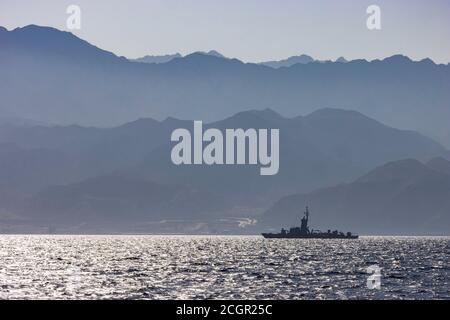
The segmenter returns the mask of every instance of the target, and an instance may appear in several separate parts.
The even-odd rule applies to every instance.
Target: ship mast
[[[301,224],[300,231],[301,234],[306,235],[310,233],[309,231],[308,224],[309,212],[308,207],[306,207],[306,211],[304,212],[304,216],[301,220]]]

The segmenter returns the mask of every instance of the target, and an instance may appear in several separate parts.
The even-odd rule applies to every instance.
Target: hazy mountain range
[[[321,109],[305,116],[286,118],[271,110],[245,111],[217,122],[205,124],[204,128],[280,128],[280,173],[271,177],[259,176],[259,166],[174,166],[170,159],[170,134],[176,128],[192,129],[192,121],[169,118],[163,121],[145,118],[116,127],[102,128],[75,126],[48,126],[28,124],[0,125],[0,190],[5,190],[0,199],[0,211],[4,219],[13,217],[19,221],[38,226],[49,225],[80,230],[98,230],[99,226],[108,230],[136,230],[161,232],[163,230],[184,232],[188,229],[203,232],[234,230],[247,219],[258,220],[258,215],[280,198],[296,192],[309,192],[318,188],[350,181],[374,167],[389,161],[413,157],[425,161],[437,156],[448,157],[448,151],[436,142],[415,132],[395,129],[382,124],[357,112],[334,109]],[[446,159],[432,161],[436,167],[446,168]],[[279,218],[269,223],[273,228],[285,221]]]
[[[314,62],[322,62],[320,63],[329,62],[333,61],[326,61],[316,60],[308,55],[302,54],[297,56],[292,56],[285,59],[262,62],[258,63],[258,64],[274,68],[286,67],[290,67],[298,63],[302,64],[306,64]],[[179,52],[174,54],[160,55],[149,55],[139,58],[135,59],[131,59],[131,61],[149,63],[166,63],[176,58],[181,58],[183,57]],[[214,50],[206,52],[193,52],[196,53],[202,53],[202,54],[214,56],[222,58],[228,58]],[[341,58],[336,59],[336,62],[345,63],[349,62],[343,57],[339,57]]]
[[[156,64],[169,62],[170,61],[176,58],[181,58],[182,56],[181,54],[177,53],[173,54],[161,55],[148,55],[138,58],[135,59],[131,59],[131,61],[147,63],[156,63]]]
[[[302,54],[303,55],[296,56],[292,56],[286,59],[263,62],[259,63],[259,64],[274,68],[289,67],[290,67],[296,64],[306,64],[315,62],[320,63],[326,63],[326,62],[330,63],[333,61],[325,61],[317,60],[308,55]],[[348,62],[344,57],[340,57],[334,62],[342,63],[346,63]]]
[[[83,125],[113,126],[142,117],[161,119],[170,116],[187,119],[201,119],[205,121],[214,121],[243,110],[270,108],[286,116],[304,114],[321,108],[332,107],[356,110],[394,127],[414,129],[434,138],[450,147],[450,131],[447,120],[450,116],[450,65],[436,65],[428,59],[417,62],[400,55],[374,61],[356,60],[348,62],[299,63],[283,68],[274,68],[208,54],[196,53],[164,63],[136,63],[98,48],[69,33],[46,27],[28,26],[10,31],[0,28],[0,67],[2,71],[0,78],[0,117],[22,118],[49,123],[66,125],[76,123]]]
[[[183,56],[179,53],[174,53],[176,54],[158,55],[149,55],[139,58],[135,59],[131,59],[129,60],[136,62],[151,63],[155,63],[157,64],[162,63],[166,63],[176,58],[182,58]],[[195,52],[192,54],[200,54],[213,56],[221,58],[227,58],[215,50],[211,50],[207,52]]]
[[[450,146],[450,65],[438,65],[427,59],[417,62],[400,55],[370,62],[363,60],[317,61],[305,55],[262,64],[246,63],[225,57],[216,51],[198,52],[185,56],[144,57],[135,62],[100,49],[67,32],[33,25],[11,31],[0,29],[0,232],[33,232],[56,228],[65,232],[170,232],[215,233],[258,232],[264,229],[276,229],[298,223],[298,217],[306,204],[310,205],[313,225],[319,228],[338,228],[363,233],[449,233],[449,152],[445,146]],[[193,120],[203,120],[205,128],[280,129],[280,172],[274,176],[260,176],[258,166],[174,166],[170,159],[170,133],[177,128],[192,129]]]

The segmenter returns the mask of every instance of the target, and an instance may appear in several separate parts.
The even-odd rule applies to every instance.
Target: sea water
[[[362,237],[357,240],[267,239],[257,236],[115,236],[1,235],[0,240],[0,299],[373,299],[450,299],[450,237]],[[368,279],[373,266],[380,268],[379,288],[368,287]]]

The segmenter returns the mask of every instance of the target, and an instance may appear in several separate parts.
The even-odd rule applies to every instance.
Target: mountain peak
[[[218,57],[224,58],[226,57],[217,51],[215,50],[211,50],[206,53],[209,55],[210,55]]]
[[[198,54],[203,55],[216,57],[219,58],[226,59],[226,57],[217,51],[215,50],[211,50],[209,51],[198,51],[194,52],[191,54],[189,55]],[[187,56],[189,56],[188,54]]]
[[[185,120],[181,120],[177,118],[170,116],[166,118],[161,122],[167,124],[176,123],[184,121]]]
[[[340,56],[337,60],[336,58],[336,62],[341,63],[347,63],[348,61],[348,60],[341,56],[341,58]]]
[[[426,176],[435,175],[435,171],[428,167],[426,165],[415,159],[404,159],[401,160],[389,162],[374,169],[362,177],[357,180],[357,182],[376,182],[396,180],[401,180],[406,181],[424,177]]]
[[[192,53],[187,55],[182,58],[187,60],[192,59],[205,59],[216,60],[220,60],[223,59],[217,56],[207,54],[203,52],[194,52]]]
[[[286,119],[278,113],[271,109],[267,108],[262,110],[251,110],[239,112],[235,114],[230,117],[220,121],[214,122],[213,124],[219,123],[222,125],[230,125],[234,127],[240,127],[238,126],[246,127],[250,127],[255,126],[259,124],[264,123],[264,125],[268,123],[272,123],[278,121]]]
[[[404,55],[399,54],[384,58],[386,59],[381,60],[384,62],[390,62],[399,63],[412,62],[412,60],[408,57]]]
[[[156,63],[154,64],[166,63],[178,58],[190,58],[195,57],[200,55],[203,56],[209,56],[217,58],[225,59],[229,59],[217,51],[215,50],[211,50],[206,52],[202,51],[197,51],[192,53],[185,56],[184,56],[179,53],[160,55],[148,55],[138,58],[134,59],[130,59],[130,61],[146,63]]]
[[[169,64],[178,65],[185,65],[186,63],[191,64],[197,68],[201,66],[208,67],[212,67],[227,68],[233,65],[241,65],[243,64],[240,60],[234,59],[223,58],[215,55],[211,55],[200,52],[195,52],[185,56],[181,58],[175,59],[169,62]]]
[[[264,108],[266,109],[257,110],[259,109],[254,109],[246,111],[243,111],[235,114],[234,116],[245,115],[249,115],[256,116],[267,119],[272,119],[283,118],[281,115],[272,109],[268,108]]]
[[[17,34],[17,32],[22,33],[26,32],[27,33],[31,32],[34,33],[38,32],[41,33],[55,33],[68,34],[72,34],[69,32],[64,31],[48,26],[41,26],[33,24],[32,24],[22,27],[18,27],[11,31]]]
[[[155,55],[147,55],[139,58],[133,59],[130,60],[132,61],[146,63],[156,63],[156,64],[169,62],[170,61],[176,58],[180,58],[183,56],[179,53],[174,53],[176,54]]]
[[[363,119],[370,119],[370,118],[357,111],[353,110],[340,109],[336,108],[321,108],[307,115],[306,118],[313,118],[334,117],[332,118],[341,117],[350,117],[354,118],[357,117]]]
[[[120,126],[121,128],[138,127],[143,127],[152,126],[160,123],[160,122],[152,118],[146,117],[144,118],[140,118],[134,121],[126,123]]]
[[[265,119],[285,119],[279,113],[270,108],[266,108],[262,110],[254,110],[248,111],[253,114],[261,117]]]
[[[434,65],[435,63],[434,61],[429,58],[425,58],[421,60],[420,59],[419,63],[430,65]]]
[[[110,52],[101,49],[79,38],[70,32],[62,31],[52,27],[33,25],[34,24],[23,27],[14,29],[13,31],[7,33],[4,47],[15,52],[21,52],[26,55],[30,55],[37,54],[42,55],[46,58],[53,56],[63,57],[69,60],[77,59],[78,62],[94,63],[117,62],[125,61],[125,58],[120,58]]]
[[[259,63],[259,64],[274,68],[287,67],[289,67],[296,64],[307,64],[315,61],[311,56],[304,54],[300,54],[302,55],[287,57],[289,58],[277,61],[268,61]]]

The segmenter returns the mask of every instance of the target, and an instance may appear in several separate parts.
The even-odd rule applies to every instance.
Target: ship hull
[[[353,235],[349,236],[345,235],[321,234],[296,235],[284,234],[262,233],[262,236],[267,239],[358,239],[359,235]]]

